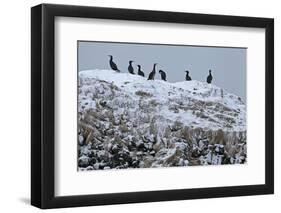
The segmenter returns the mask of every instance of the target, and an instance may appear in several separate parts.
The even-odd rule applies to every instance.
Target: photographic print
[[[117,169],[175,167],[239,164],[245,164],[247,160],[247,143],[246,68],[246,60],[247,48],[241,47],[222,47],[187,45],[161,44],[127,43],[113,42],[77,41],[78,59],[77,73],[78,79],[77,99],[78,109],[78,126],[77,130],[78,146],[78,171]]]
[[[166,11],[139,10],[135,9],[48,4],[40,4],[31,8],[31,204],[42,209],[132,203],[153,202],[271,194],[274,194],[274,19],[270,18]]]

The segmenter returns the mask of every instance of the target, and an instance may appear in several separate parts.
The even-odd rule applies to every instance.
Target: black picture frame
[[[51,208],[69,207],[114,204],[165,201],[174,200],[227,197],[232,196],[240,196],[270,194],[274,193],[274,20],[270,18],[245,17],[172,12],[108,8],[96,7],[74,6],[46,4],[42,4],[31,8],[31,204],[42,209]],[[259,185],[231,186],[208,188],[186,189],[121,193],[63,196],[57,197],[54,195],[55,183],[54,158],[55,142],[54,138],[55,128],[55,105],[54,64],[55,56],[54,52],[55,48],[54,39],[54,21],[57,16],[70,17],[93,18],[120,20],[130,20],[150,22],[175,23],[208,25],[229,26],[260,28],[264,28],[266,33],[265,66],[266,113],[265,144],[265,184]]]

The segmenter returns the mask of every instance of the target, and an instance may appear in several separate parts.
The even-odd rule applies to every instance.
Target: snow
[[[157,106],[154,113],[159,116],[163,115],[169,120],[161,119],[167,123],[178,121],[186,125],[208,129],[219,129],[223,128],[229,131],[242,131],[246,130],[246,107],[241,98],[224,90],[214,85],[203,82],[195,81],[187,81],[172,83],[159,80],[150,81],[140,76],[127,73],[119,73],[109,70],[87,70],[79,72],[80,83],[84,84],[81,89],[84,91],[80,95],[80,104],[84,109],[95,108],[96,103],[89,94],[91,91],[97,89],[93,85],[103,81],[111,83],[119,88],[121,93],[126,94],[120,97],[121,101],[136,106],[133,110],[138,110],[136,105],[142,97],[135,94],[140,91],[142,91],[152,96],[145,97],[145,103],[154,102]],[[123,114],[123,109],[118,109],[117,113]],[[223,97],[220,95],[223,90]],[[107,91],[104,90],[105,97]]]

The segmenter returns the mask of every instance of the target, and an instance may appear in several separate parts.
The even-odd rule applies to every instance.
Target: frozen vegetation
[[[246,162],[246,106],[241,98],[214,85],[196,81],[186,81],[174,83],[165,82],[160,80],[148,81],[143,77],[126,73],[118,73],[108,70],[88,70],[79,72],[78,123],[78,170],[116,169],[127,168],[142,168],[226,164],[242,164]]]

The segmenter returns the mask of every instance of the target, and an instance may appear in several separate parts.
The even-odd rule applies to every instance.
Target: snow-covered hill
[[[159,80],[148,81],[143,77],[126,73],[119,73],[109,70],[88,70],[79,72],[79,95],[78,99],[79,113],[79,140],[80,148],[78,164],[81,170],[88,169],[147,167],[196,165],[207,164],[242,163],[246,161],[246,107],[241,98],[214,85],[196,81],[187,81],[172,83]]]

